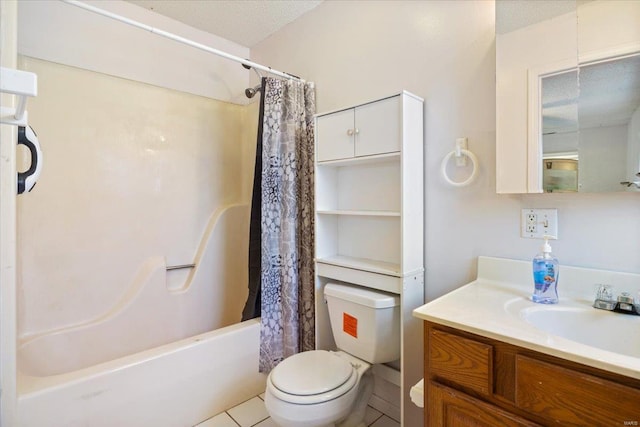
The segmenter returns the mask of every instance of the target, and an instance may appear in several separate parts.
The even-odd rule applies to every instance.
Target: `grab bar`
[[[166,267],[166,271],[181,269],[185,269],[190,268],[188,269],[195,268],[195,264],[184,264],[182,265],[168,266]]]

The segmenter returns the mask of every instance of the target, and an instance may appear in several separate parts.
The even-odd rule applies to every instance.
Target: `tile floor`
[[[264,395],[262,394],[211,418],[194,427],[279,427],[269,417],[265,407],[263,399]],[[398,427],[401,425],[394,420],[384,415],[372,407],[368,407],[365,420],[367,426],[374,427]]]

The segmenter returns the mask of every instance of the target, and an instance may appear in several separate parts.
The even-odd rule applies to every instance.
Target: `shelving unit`
[[[369,259],[337,255],[316,260],[320,263],[326,264],[358,270],[386,275],[396,277],[400,277],[400,264],[373,260]]]
[[[402,425],[421,425],[422,413],[409,399],[409,388],[421,379],[422,347],[421,325],[410,315],[413,309],[423,304],[424,294],[423,239],[423,100],[407,91],[394,96],[316,116],[316,343],[318,349],[335,349],[323,295],[324,286],[330,282],[353,284],[401,295],[402,355],[398,362],[375,366],[376,386],[371,404],[375,407],[376,402],[402,421]],[[397,392],[397,386],[401,391],[396,401],[384,401]]]

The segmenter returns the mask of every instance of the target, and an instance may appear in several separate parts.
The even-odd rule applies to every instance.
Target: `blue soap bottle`
[[[558,299],[557,288],[559,272],[559,263],[557,258],[552,255],[552,249],[547,240],[553,236],[544,235],[544,243],[541,249],[541,253],[537,254],[533,260],[533,268],[534,290],[532,297],[533,302],[545,304],[553,304],[558,303]]]

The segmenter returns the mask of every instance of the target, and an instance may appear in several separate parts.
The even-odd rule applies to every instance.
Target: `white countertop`
[[[521,313],[546,307],[583,308],[591,305],[595,296],[595,285],[600,283],[613,285],[616,293],[627,291],[636,297],[640,286],[640,274],[624,273],[565,266],[561,265],[558,281],[559,304],[550,307],[534,303],[529,299],[533,288],[530,262],[488,257],[478,257],[478,279],[414,310],[415,317],[501,341],[604,370],[635,378],[640,379],[640,358],[616,353],[587,345],[546,332],[527,322]],[[617,331],[628,337],[635,337],[634,343],[640,343],[640,316],[606,313],[624,318],[624,326],[628,324],[629,330]]]

